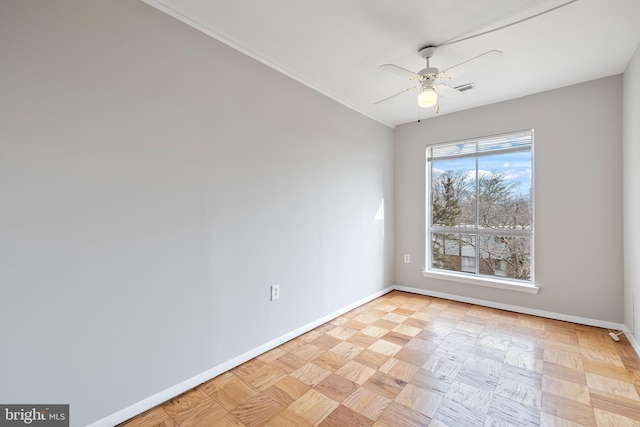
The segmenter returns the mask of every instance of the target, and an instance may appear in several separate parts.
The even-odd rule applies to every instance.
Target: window
[[[533,155],[533,131],[523,131],[515,133],[435,145],[427,148],[427,243],[428,249],[427,272],[453,272],[467,276],[533,283]]]

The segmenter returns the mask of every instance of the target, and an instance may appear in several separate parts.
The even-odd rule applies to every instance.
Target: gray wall
[[[505,102],[404,125],[396,128],[395,159],[396,241],[396,284],[426,290],[597,320],[621,323],[623,319],[622,184],[622,124],[622,75],[602,79]],[[535,205],[535,274],[540,290],[537,295],[477,286],[423,277],[425,253],[425,147],[430,144],[518,130],[535,128],[534,167]],[[402,257],[406,252],[412,255],[410,264],[403,263]]]
[[[0,1],[0,283],[3,291],[0,300],[0,403],[71,403],[73,426],[96,421],[379,291],[393,284],[393,130],[362,116],[227,47],[139,1],[54,1]],[[269,302],[269,284],[281,283],[281,300]]]
[[[635,341],[640,343],[640,221],[640,123],[638,119],[640,115],[640,44],[624,73],[624,125],[623,163],[624,183],[624,250],[625,314],[625,325],[634,333]]]

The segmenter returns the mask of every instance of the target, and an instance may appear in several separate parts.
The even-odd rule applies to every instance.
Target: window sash
[[[457,226],[449,227],[432,225],[432,219],[433,197],[431,183],[433,171],[432,162],[440,160],[451,160],[459,158],[470,158],[475,159],[477,179],[479,157],[528,151],[532,152],[531,161],[531,168],[533,174],[533,130],[522,131],[475,139],[439,144],[427,147],[427,164],[428,168],[427,181],[428,200],[427,213],[428,247],[428,263],[427,270],[447,271],[434,265],[433,240],[435,234],[473,234],[477,240],[480,236],[492,236],[521,237],[530,239],[529,269],[530,269],[529,279],[509,279],[533,284],[534,278],[534,252],[533,245],[534,235],[533,230],[534,224],[533,217],[529,228],[486,228],[479,226],[479,218],[477,214],[475,226]],[[485,278],[494,276],[479,273],[480,251],[476,250],[475,257],[476,273],[463,270],[455,272],[475,277]],[[478,188],[476,184],[476,210],[479,208]],[[534,201],[532,197],[531,202],[532,216]],[[503,278],[501,275],[495,278]]]
[[[467,227],[454,227],[432,226],[428,229],[432,233],[442,233],[446,234],[467,233],[481,235],[495,235],[519,237],[529,237],[533,236],[533,230],[529,229],[487,228]]]
[[[532,146],[533,134],[532,130],[526,130],[513,133],[504,134],[491,137],[459,141],[439,144],[428,147],[427,161],[461,158],[467,158],[504,153],[530,150]]]

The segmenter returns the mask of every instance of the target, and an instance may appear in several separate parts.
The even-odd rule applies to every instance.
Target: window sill
[[[471,277],[467,275],[448,272],[422,271],[423,277],[434,278],[468,284],[515,291],[527,293],[536,294],[539,292],[539,287],[533,284],[527,284],[514,281],[491,278]]]

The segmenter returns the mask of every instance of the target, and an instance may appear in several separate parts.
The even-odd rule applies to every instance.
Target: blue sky
[[[508,153],[489,156],[482,156],[478,158],[478,168],[480,174],[488,174],[494,171],[502,172],[506,177],[508,181],[513,182],[517,184],[515,191],[523,195],[529,195],[532,181],[531,158],[531,151],[524,151],[522,152]],[[475,170],[475,158],[463,158],[465,159],[442,160],[438,160],[433,163],[433,167],[438,171],[470,172]]]

